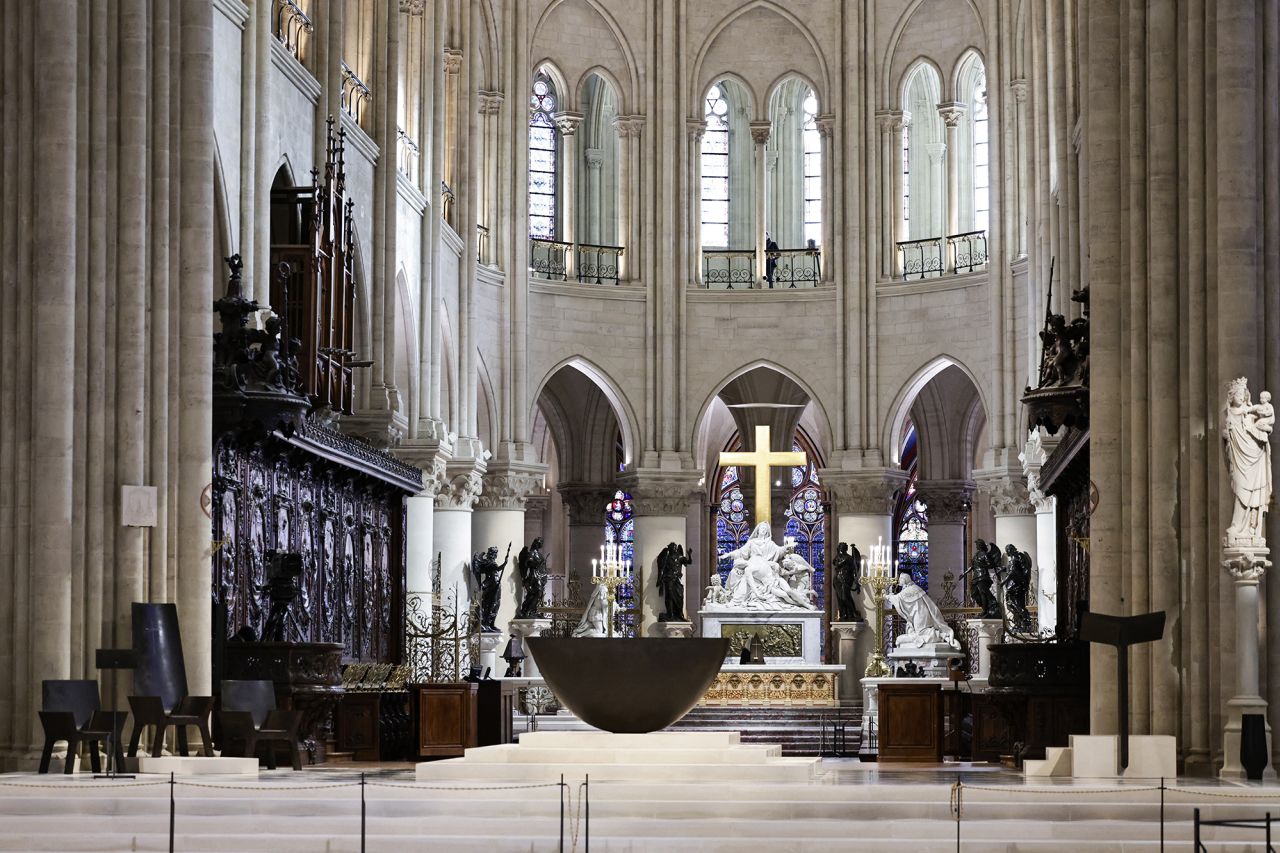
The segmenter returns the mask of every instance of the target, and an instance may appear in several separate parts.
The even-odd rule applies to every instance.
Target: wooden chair
[[[275,769],[275,747],[282,744],[288,748],[293,769],[301,771],[301,750],[299,736],[300,717],[297,712],[277,709],[274,683],[269,680],[224,680],[221,684],[221,710],[219,715],[222,737],[221,743],[223,756],[254,757],[262,746],[268,769]]]
[[[111,741],[117,765],[122,761],[120,735],[126,715],[121,712],[101,712],[98,683],[94,680],[44,680],[42,684],[42,710],[38,713],[46,735],[39,767],[40,774],[48,773],[55,741],[67,741],[67,752],[63,773],[72,774],[80,743],[88,743],[92,769],[96,773],[101,772],[98,741]]]
[[[138,655],[134,676],[134,693],[129,699],[135,722],[129,744],[129,756],[136,756],[144,727],[154,726],[150,755],[160,756],[166,731],[170,726],[176,728],[177,752],[184,756],[188,754],[187,727],[196,727],[202,738],[204,756],[213,756],[209,720],[213,706],[213,696],[187,696],[187,682],[175,604],[151,604],[134,602],[132,606],[133,649]]]

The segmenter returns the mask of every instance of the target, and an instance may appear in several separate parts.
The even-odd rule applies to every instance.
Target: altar
[[[822,615],[819,611],[794,609],[777,611],[704,609],[699,611],[702,627],[702,636],[729,638],[731,642],[726,663],[736,664],[742,649],[755,635],[760,637],[766,662],[772,664],[821,664],[821,627]]]

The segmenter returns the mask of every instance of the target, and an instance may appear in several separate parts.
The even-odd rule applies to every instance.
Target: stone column
[[[947,155],[950,149],[947,143],[934,142],[923,145],[928,157],[929,169],[927,184],[931,198],[946,201],[947,205],[929,204],[929,223],[928,234],[933,237],[953,233],[949,224],[949,200],[952,195],[948,192],[950,172]],[[946,268],[945,240],[940,251],[944,269]],[[919,192],[922,185],[913,181],[914,192]]]
[[[602,485],[576,483],[559,485],[558,489],[568,516],[568,540],[563,556],[566,580],[578,577],[581,591],[584,598],[591,593],[591,560],[599,558],[599,550],[604,541],[604,510],[616,489]]]
[[[640,209],[641,188],[640,183],[640,137],[645,117],[638,115],[614,117],[614,125],[619,137],[618,161],[619,165],[617,214],[618,218],[618,239],[625,251],[620,259],[619,274],[621,279],[632,280],[638,277],[639,269],[640,235],[641,222]]]
[[[861,689],[860,682],[866,663],[866,652],[859,649],[859,639],[869,626],[867,622],[834,622],[830,623],[830,636],[837,644],[837,662],[846,669],[839,674],[838,695],[843,702],[851,702],[858,696]]]
[[[1269,550],[1265,545],[1238,545],[1223,543],[1223,566],[1234,583],[1236,652],[1236,693],[1227,703],[1227,718],[1223,738],[1223,766],[1218,774],[1224,778],[1242,778],[1246,775],[1241,763],[1241,729],[1243,714],[1259,714],[1263,716],[1266,730],[1268,761],[1263,774],[1265,778],[1275,778],[1276,772],[1271,763],[1271,729],[1266,721],[1268,704],[1260,692],[1260,622],[1262,614],[1260,606],[1259,583],[1271,563],[1268,558]]]
[[[1035,565],[1037,628],[1042,631],[1054,631],[1057,626],[1058,607],[1056,597],[1058,587],[1056,574],[1057,552],[1056,497],[1046,495],[1040,488],[1040,469],[1057,443],[1057,438],[1043,436],[1038,430],[1031,433],[1020,457],[1027,480],[1029,497],[1035,509],[1036,551],[1030,552]]]
[[[487,229],[488,237],[482,248],[478,246],[477,255],[479,262],[485,264],[494,264],[499,256],[498,240],[501,234],[498,200],[499,164],[502,157],[502,151],[499,141],[499,122],[504,96],[502,92],[482,90],[478,93],[478,103],[481,150],[485,153],[479,167],[477,195],[477,224]],[[479,241],[479,231],[468,238]]]
[[[1012,256],[1018,258],[1027,256],[1027,232],[1026,213],[1028,197],[1028,164],[1030,157],[1028,150],[1028,110],[1026,104],[1029,82],[1025,79],[1016,79],[1009,82],[1013,110],[1014,136],[1014,148],[1011,159],[1015,166],[1014,195],[1010,213],[1006,220],[1012,223]]]
[[[634,564],[641,604],[641,631],[644,636],[664,636],[658,617],[665,609],[663,597],[657,586],[657,558],[671,541],[684,546],[687,555],[692,544],[686,541],[688,510],[697,481],[696,476],[641,471],[624,473],[619,482],[631,495],[635,521]],[[696,602],[701,590],[689,588],[688,575],[696,575],[691,564],[686,570],[685,611],[688,616],[691,601]],[[694,560],[707,560],[709,556],[694,548]]]
[[[603,210],[603,191],[602,168],[604,160],[602,149],[596,148],[586,148],[584,152],[584,158],[587,168],[586,195],[590,203],[587,207],[584,234],[580,234],[579,238],[590,244],[600,245],[604,242],[601,233]]]
[[[686,119],[687,156],[689,165],[688,181],[687,185],[692,188],[701,187],[701,142],[707,126],[704,120]],[[688,230],[688,251],[692,268],[689,272],[694,279],[704,285],[701,234],[701,227],[692,225]],[[687,218],[690,223],[701,223],[701,192],[690,192],[687,208]]]
[[[500,562],[510,546],[509,560],[501,579],[498,615],[494,624],[500,628],[507,626],[516,615],[522,590],[517,563],[518,554],[525,543],[525,501],[528,496],[540,490],[546,466],[523,463],[500,463],[490,467],[482,477],[482,488],[472,516],[472,551],[477,552],[491,546],[498,546]],[[499,653],[505,644],[507,637],[504,633],[499,642]]]
[[[821,160],[822,200],[822,229],[820,261],[822,265],[821,281],[833,281],[834,239],[835,182],[832,146],[836,144],[834,132],[835,115],[827,113],[816,117],[815,122],[820,135],[822,150]]]
[[[560,209],[560,230],[557,236],[560,241],[571,244],[567,252],[566,265],[566,278],[573,279],[577,273],[577,254],[572,245],[577,241],[576,222],[578,200],[577,195],[578,186],[577,175],[578,162],[575,134],[583,119],[581,112],[556,112],[554,119],[561,137],[560,156],[560,185],[558,198]]]
[[[419,493],[406,499],[405,565],[406,577],[406,593],[408,597],[421,596],[425,602],[437,591],[432,582],[432,570],[437,553],[435,529],[435,510],[437,497],[446,483],[446,472],[452,449],[449,444],[430,447],[397,447],[395,455],[423,470],[423,488]]]
[[[438,490],[433,513],[433,547],[441,560],[441,588],[438,592],[443,603],[456,594],[459,611],[465,611],[471,600],[474,585],[469,570],[472,553],[472,513],[482,486],[483,463],[477,460],[464,458],[449,461],[446,467],[445,479]]]
[[[906,239],[903,216],[902,193],[902,131],[910,122],[910,113],[905,111],[881,110],[875,113],[880,134],[881,207],[880,211],[882,240],[881,245],[882,261],[881,266],[883,275],[893,277],[898,269],[896,242]]]
[[[755,227],[756,279],[761,282],[765,274],[765,237],[766,183],[766,145],[770,136],[772,125],[771,121],[752,121],[749,126],[754,146],[755,198]]]
[[[958,140],[959,123],[967,111],[966,104],[958,102],[946,102],[938,105],[938,112],[945,125],[946,131],[946,235],[953,235],[959,233],[959,184],[960,162]]]
[[[1011,471],[996,472],[978,471],[974,473],[980,490],[989,497],[995,520],[995,540],[1003,552],[1006,546],[1013,544],[1019,551],[1025,551],[1032,559],[1032,578],[1033,586],[1028,595],[1028,607],[1036,601],[1037,591],[1034,585],[1037,580],[1037,521],[1036,512],[1023,476]]]
[[[966,526],[970,511],[974,488],[972,481],[958,480],[922,481],[916,489],[927,507],[928,520],[929,594],[941,607],[961,607],[965,601],[963,573],[966,563],[965,542]]]
[[[966,624],[975,631],[977,638],[977,648],[970,651],[975,655],[970,662],[970,673],[971,681],[981,680],[981,686],[985,686],[990,674],[990,645],[1000,641],[1003,624],[1003,619],[989,619],[975,618],[965,620]]]

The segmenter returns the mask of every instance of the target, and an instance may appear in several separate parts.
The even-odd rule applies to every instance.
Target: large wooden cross
[[[755,474],[755,515],[753,523],[757,525],[763,521],[771,521],[771,467],[797,467],[807,465],[808,461],[806,454],[802,452],[774,452],[770,450],[770,426],[758,424],[755,428],[755,452],[724,452],[719,455],[719,465],[724,466],[741,466],[754,468]]]

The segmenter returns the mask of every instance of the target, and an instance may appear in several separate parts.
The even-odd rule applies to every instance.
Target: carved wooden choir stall
[[[258,329],[249,320],[261,307],[241,293],[239,257],[232,257],[227,293],[215,303],[222,330],[214,336],[214,465],[208,505],[213,527],[214,685],[225,679],[273,679],[281,707],[302,711],[304,741],[312,761],[322,760],[334,710],[342,695],[341,666],[352,661],[394,664],[403,662],[405,497],[421,490],[421,471],[364,442],[331,428],[353,409],[352,334],[356,295],[352,275],[351,204],[346,200],[342,132],[334,134],[331,121],[323,177],[314,171],[312,185],[273,190],[272,304],[283,314],[267,315]],[[288,554],[298,563],[293,578],[267,577],[274,554]],[[269,591],[281,582],[289,592],[273,613]]]

